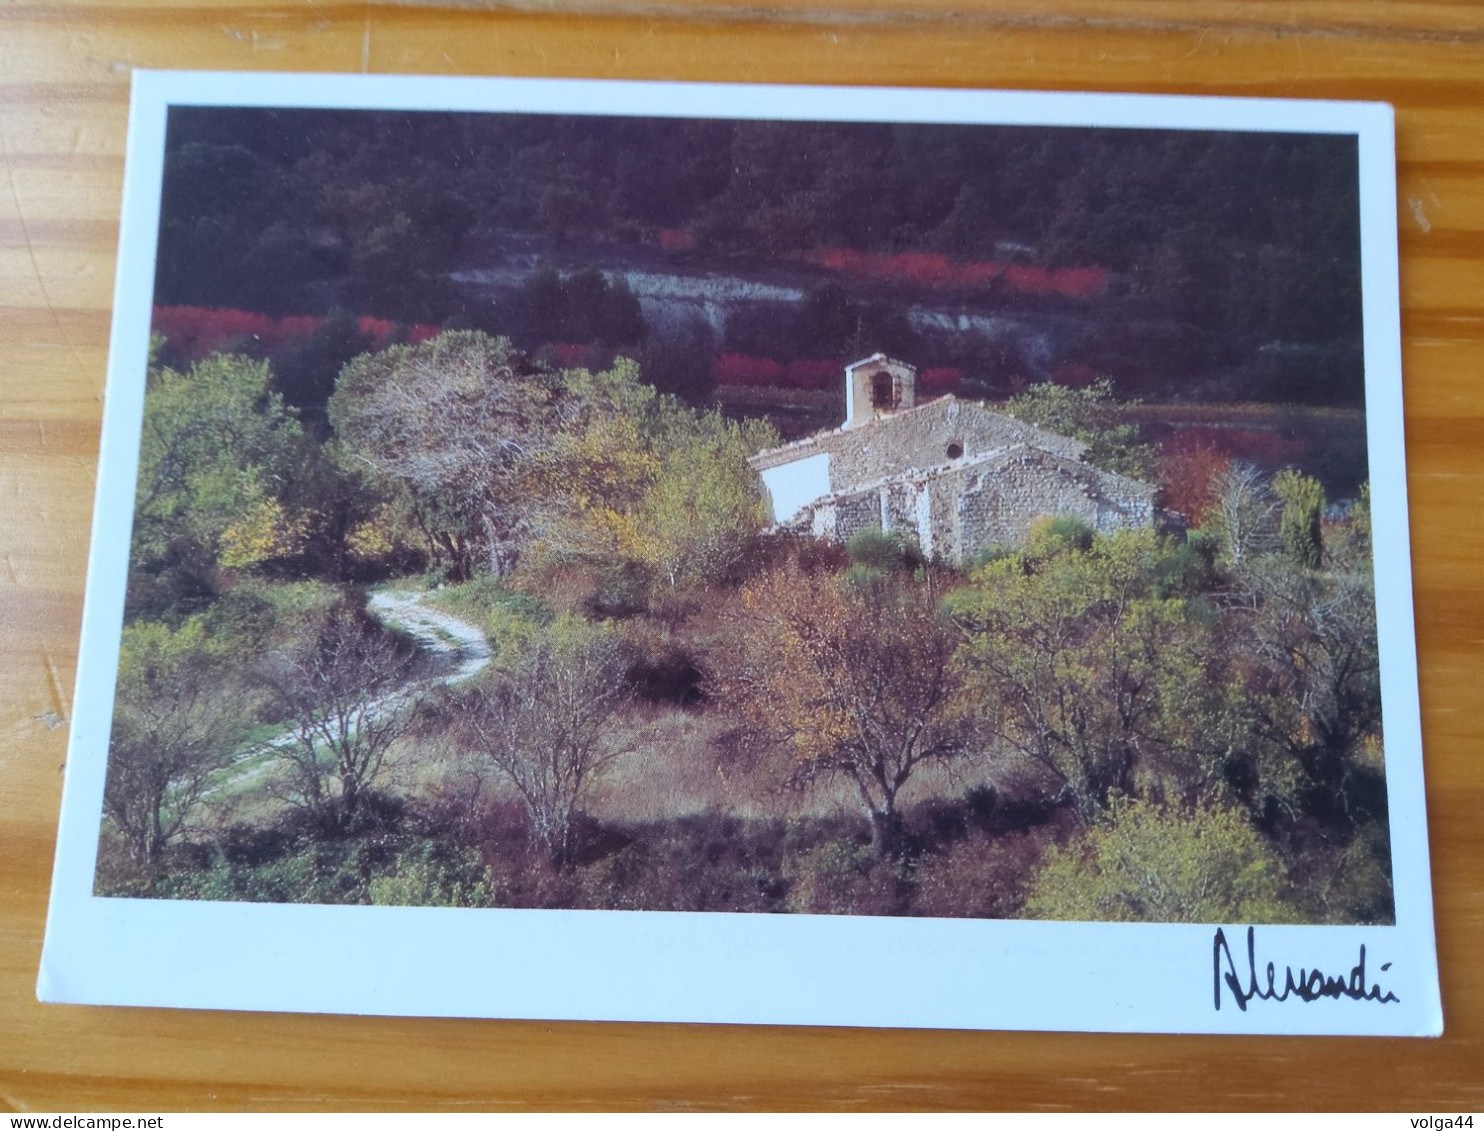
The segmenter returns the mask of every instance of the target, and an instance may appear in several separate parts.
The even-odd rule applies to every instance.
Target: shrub
[[[1342,924],[1389,924],[1395,922],[1390,846],[1384,822],[1365,825],[1354,837],[1314,836],[1308,843],[1296,846],[1293,871],[1303,898],[1304,922]]]
[[[713,371],[716,383],[725,386],[778,386],[783,382],[784,371],[781,365],[770,358],[755,357],[736,353],[723,353],[716,361]]]
[[[160,898],[221,900],[284,903],[347,904],[368,902],[367,873],[378,851],[372,842],[347,840],[298,844],[283,856],[250,863],[238,863],[219,855],[205,869],[173,872],[157,883],[150,894]]]
[[[1285,550],[1296,564],[1308,569],[1318,569],[1323,554],[1321,520],[1325,502],[1323,486],[1315,479],[1292,469],[1284,469],[1275,476],[1272,483],[1273,491],[1283,503],[1280,525],[1280,536]]]
[[[567,613],[597,619],[618,619],[632,617],[647,612],[652,594],[657,591],[649,565],[631,559],[570,553],[544,546],[526,557],[515,577],[521,593],[541,608],[539,620],[548,622],[552,613]],[[517,607],[508,605],[504,611],[507,615],[517,613]],[[524,611],[535,612],[535,605],[528,605]]]
[[[565,866],[573,860],[575,819],[586,788],[611,764],[629,752],[610,724],[633,700],[624,676],[632,660],[630,646],[615,632],[566,615],[532,636],[523,646],[501,654],[490,674],[460,696],[459,740],[518,792],[529,816],[532,834],[556,865]]]
[[[1229,469],[1230,460],[1209,438],[1181,430],[1164,443],[1159,459],[1158,474],[1164,506],[1185,516],[1193,526],[1205,522],[1217,500],[1213,485],[1218,475]]]
[[[998,837],[974,835],[955,842],[942,851],[922,857],[917,870],[917,888],[912,906],[915,914],[944,917],[1009,918],[1017,916],[1025,903],[1027,884],[1034,873],[1052,831],[1044,828]]]
[[[634,656],[625,676],[640,700],[651,703],[675,706],[687,706],[701,699],[705,676],[699,659],[682,643],[669,634],[642,623],[624,634],[634,648]]]
[[[869,841],[850,833],[845,822],[812,820],[791,823],[785,845],[782,872],[788,885],[784,909],[799,913],[884,915],[901,913],[906,890],[900,870],[894,862],[883,859]]]
[[[783,830],[781,822],[738,818],[715,810],[669,821],[610,830],[609,851],[590,860],[577,875],[580,893],[573,905],[603,908],[684,911],[771,912],[782,910],[783,887],[780,859]]]
[[[1057,516],[1038,519],[1033,523],[1026,542],[1025,555],[1032,558],[1049,558],[1070,550],[1085,552],[1092,547],[1095,535],[1091,527],[1081,519],[1069,516]]]
[[[1299,920],[1286,898],[1287,879],[1281,858],[1238,810],[1204,805],[1189,811],[1169,810],[1146,802],[1124,801],[1113,805],[1108,818],[1068,845],[1050,851],[1034,879],[1024,910],[1028,918],[1089,921],[1285,923]]]
[[[594,588],[584,603],[584,611],[597,618],[623,618],[635,616],[648,611],[653,580],[650,569],[642,563],[629,560],[602,563],[594,569]]]
[[[400,906],[482,907],[491,905],[492,897],[485,868],[477,853],[452,849],[433,842],[423,842],[402,853],[389,869],[371,878],[369,885],[370,902],[377,905]]]
[[[788,362],[785,369],[785,381],[788,386],[805,389],[833,389],[840,380],[841,368],[835,360],[800,359]]]
[[[900,532],[884,533],[879,528],[871,527],[860,531],[847,542],[847,552],[852,565],[870,570],[889,572],[915,568],[923,564],[923,557],[914,539]]]
[[[962,370],[956,367],[938,367],[924,369],[919,375],[919,384],[924,391],[936,393],[954,391],[961,385],[963,378]]]

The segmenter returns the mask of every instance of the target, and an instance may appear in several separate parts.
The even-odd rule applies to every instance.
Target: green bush
[[[1287,898],[1287,876],[1280,857],[1239,810],[1204,806],[1188,811],[1169,810],[1146,802],[1125,801],[1114,804],[1107,819],[1089,828],[1080,839],[1048,853],[1031,886],[1024,912],[1027,918],[1089,921],[1219,923],[1286,923],[1300,920]]]
[[[915,569],[923,564],[922,555],[914,539],[901,532],[885,533],[874,526],[860,531],[847,541],[847,552],[852,565],[867,570],[893,572],[905,569]]]
[[[282,639],[321,623],[346,599],[340,587],[321,581],[274,582],[248,576],[224,594],[204,616],[208,631],[224,647],[244,656],[265,649],[275,638]]]
[[[1152,564],[1155,594],[1160,597],[1176,597],[1209,592],[1216,584],[1216,554],[1220,544],[1207,532],[1195,530],[1190,532],[1183,543],[1166,543],[1161,546],[1161,551]]]
[[[1025,544],[1025,556],[1032,558],[1049,558],[1068,551],[1085,552],[1091,548],[1096,536],[1094,530],[1083,520],[1070,516],[1048,516],[1036,520],[1032,525]]]
[[[371,904],[387,906],[487,907],[493,902],[486,870],[477,852],[451,848],[432,842],[423,842],[403,851],[390,867],[370,879],[368,887]]]
[[[593,617],[618,619],[631,617],[644,613],[649,610],[653,579],[650,569],[642,563],[629,560],[605,562],[594,570],[594,588],[584,604],[584,611]]]
[[[1390,846],[1385,824],[1373,822],[1360,827],[1353,837],[1313,837],[1296,849],[1293,871],[1298,879],[1305,922],[1339,924],[1389,924],[1395,922]]]
[[[117,878],[105,893],[159,898],[286,903],[480,907],[492,904],[485,867],[478,852],[448,842],[404,834],[377,833],[334,840],[315,840],[282,828],[277,830],[237,828],[216,846],[195,845],[173,855],[169,867],[151,884]]]
[[[360,842],[309,843],[288,855],[258,863],[235,863],[218,855],[208,867],[197,871],[175,871],[161,878],[150,894],[158,898],[318,904],[352,904],[368,902],[365,849]]]
[[[1323,555],[1321,519],[1325,503],[1323,486],[1316,479],[1291,469],[1285,469],[1275,476],[1272,483],[1273,491],[1283,503],[1280,525],[1280,535],[1284,549],[1295,563],[1306,569],[1318,569]]]
[[[452,614],[481,622],[493,614],[509,614],[539,621],[550,620],[550,612],[540,599],[528,593],[510,588],[499,579],[489,575],[483,575],[471,581],[434,590],[427,599],[429,604]]]

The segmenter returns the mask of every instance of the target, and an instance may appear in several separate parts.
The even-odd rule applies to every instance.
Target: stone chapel
[[[915,367],[878,353],[845,367],[846,414],[842,427],[755,454],[748,462],[762,477],[775,528],[844,541],[865,528],[910,532],[926,555],[961,564],[988,545],[1019,543],[1041,516],[1075,516],[1100,532],[1155,523],[1155,486],[1084,463],[1085,443],[1017,420],[977,402],[946,395],[919,403]]]

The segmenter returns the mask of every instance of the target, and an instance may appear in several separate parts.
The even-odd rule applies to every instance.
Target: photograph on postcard
[[[1383,925],[1395,920],[1369,505],[1357,137],[1344,133],[173,105],[166,123],[151,331],[123,622],[92,889],[97,896],[164,900],[1142,922]]]

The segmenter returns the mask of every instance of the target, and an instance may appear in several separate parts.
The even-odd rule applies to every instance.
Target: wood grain
[[[837,0],[826,10],[807,0],[653,0],[649,3],[363,4],[241,0],[10,3],[0,10],[0,631],[8,650],[0,686],[0,1105],[14,1110],[679,1108],[1342,1109],[1484,1109],[1484,821],[1484,729],[1478,709],[1484,657],[1484,11],[1472,3],[1102,0],[969,6],[961,0]],[[495,74],[1114,90],[1379,99],[1397,105],[1408,458],[1430,816],[1447,1036],[1437,1041],[1244,1039],[429,1021],[38,1006],[34,993],[75,666],[112,290],[129,75],[133,67]]]

